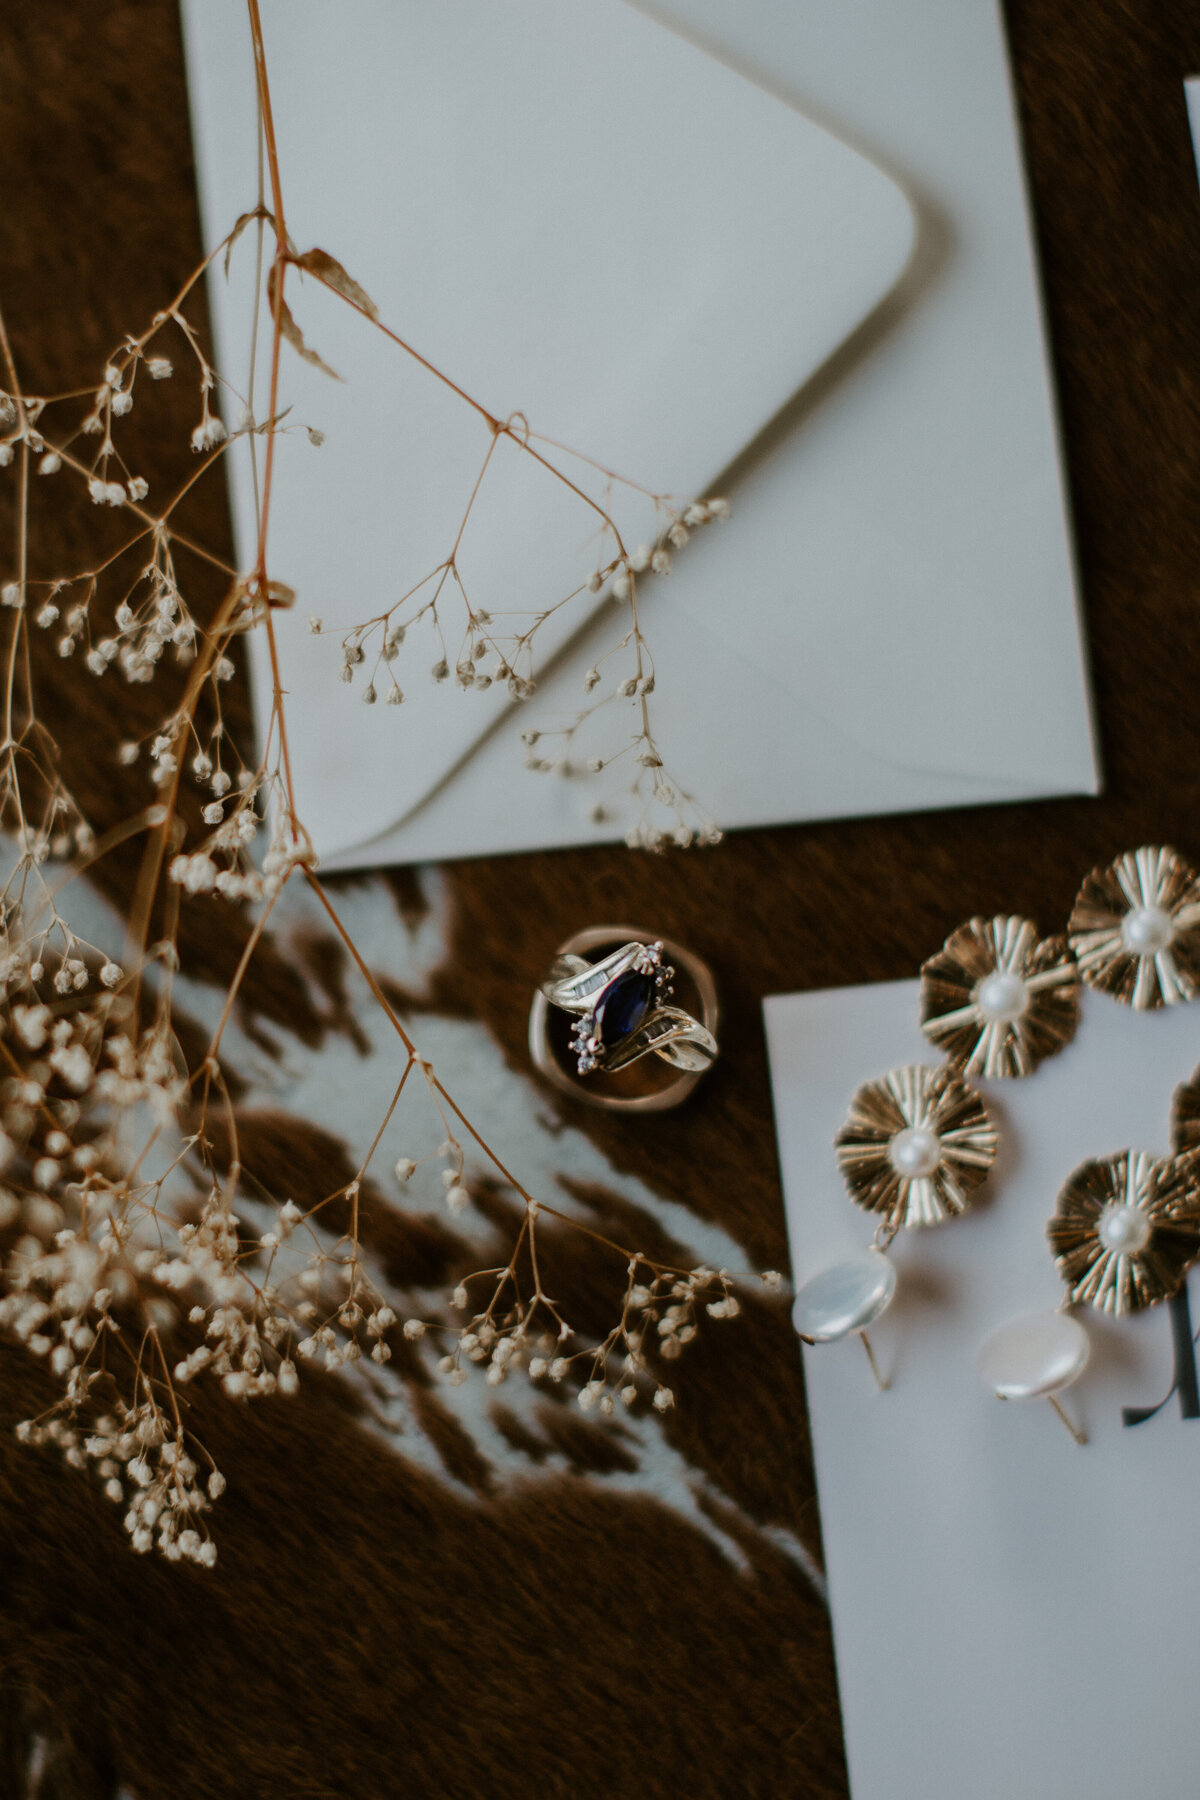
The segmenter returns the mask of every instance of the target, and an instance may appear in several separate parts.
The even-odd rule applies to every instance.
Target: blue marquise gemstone
[[[630,969],[621,974],[603,990],[594,1012],[596,1030],[605,1045],[611,1048],[628,1036],[645,1017],[655,992],[654,977]]]

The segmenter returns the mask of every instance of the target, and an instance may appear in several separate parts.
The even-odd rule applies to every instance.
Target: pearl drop
[[[1169,947],[1174,937],[1174,926],[1171,916],[1160,907],[1151,906],[1132,910],[1126,914],[1121,923],[1122,942],[1127,951],[1138,956],[1151,956]]]
[[[793,1303],[792,1316],[796,1332],[817,1342],[832,1342],[868,1328],[886,1309],[895,1293],[896,1271],[887,1257],[872,1246],[829,1265],[800,1286]]]
[[[1011,1022],[1022,1016],[1028,1006],[1028,991],[1024,980],[1014,972],[997,970],[982,980],[976,989],[975,1001],[980,1011],[987,1019],[1003,1023]]]
[[[888,1158],[895,1173],[905,1179],[915,1179],[931,1175],[939,1166],[942,1154],[940,1141],[935,1132],[924,1126],[905,1127],[893,1136],[888,1145]]]
[[[1152,1234],[1152,1222],[1145,1212],[1136,1206],[1113,1203],[1105,1208],[1098,1222],[1098,1236],[1105,1249],[1129,1255],[1137,1255],[1146,1247]]]
[[[1002,1400],[1043,1398],[1062,1389],[1074,1382],[1086,1367],[1091,1347],[1087,1332],[1077,1320],[1062,1312],[1025,1316],[1000,1327],[985,1340],[978,1357],[978,1370],[985,1384]]]

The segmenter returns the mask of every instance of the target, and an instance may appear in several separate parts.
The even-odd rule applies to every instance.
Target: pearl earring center
[[[1134,1256],[1144,1250],[1152,1235],[1152,1223],[1142,1208],[1114,1202],[1105,1208],[1098,1223],[1098,1237],[1106,1250]]]
[[[1012,1023],[1025,1012],[1028,1004],[1028,992],[1025,981],[1017,974],[1011,971],[997,970],[983,979],[976,990],[975,1000],[980,1012],[986,1019],[1000,1023]]]
[[[916,1179],[929,1176],[939,1167],[942,1154],[940,1141],[936,1133],[926,1126],[909,1126],[896,1133],[888,1145],[888,1157],[894,1172],[903,1179]]]
[[[1130,953],[1141,956],[1154,955],[1168,948],[1174,938],[1174,926],[1170,915],[1160,907],[1149,906],[1132,910],[1122,919],[1121,932],[1123,945]]]

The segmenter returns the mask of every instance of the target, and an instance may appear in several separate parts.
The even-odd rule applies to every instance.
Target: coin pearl
[[[1132,910],[1122,919],[1121,932],[1123,945],[1128,952],[1140,956],[1154,955],[1168,948],[1174,938],[1174,926],[1170,915],[1160,907],[1151,906]]]
[[[1087,1364],[1091,1345],[1083,1325],[1065,1313],[1057,1312],[1025,1316],[1000,1327],[986,1339],[979,1352],[978,1367],[983,1382],[1000,1398],[1008,1400],[1043,1398],[1068,1386],[1077,1379]]]
[[[894,1172],[903,1179],[909,1180],[930,1176],[941,1162],[941,1143],[935,1132],[924,1126],[911,1126],[903,1129],[894,1135],[888,1145],[887,1156]]]
[[[989,1020],[1001,1023],[1009,1023],[1022,1016],[1028,1005],[1028,992],[1024,980],[1014,972],[998,970],[983,979],[979,984],[975,998],[980,1012]]]
[[[1152,1223],[1144,1211],[1135,1206],[1113,1203],[1106,1207],[1100,1217],[1097,1230],[1100,1241],[1106,1250],[1135,1256],[1147,1246],[1152,1233]]]
[[[816,1342],[832,1342],[867,1328],[885,1311],[895,1293],[896,1277],[895,1268],[883,1253],[871,1247],[833,1263],[801,1285],[793,1302],[792,1317],[797,1333]]]

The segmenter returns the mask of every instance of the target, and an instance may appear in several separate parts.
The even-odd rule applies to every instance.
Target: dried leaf
[[[278,321],[282,334],[303,359],[336,380],[342,379],[318,354],[308,346],[287,304],[279,290],[278,265],[274,265],[270,271],[267,284],[269,301],[273,317]]]
[[[374,323],[379,321],[379,309],[363,288],[354,280],[337,260],[321,249],[314,247],[303,255],[295,258],[296,265],[314,276],[363,311]]]
[[[273,226],[274,222],[273,215],[264,207],[260,206],[241,215],[236,222],[230,234],[226,247],[223,262],[225,277],[229,275],[232,252],[241,234],[250,223],[261,220]]]
[[[256,577],[249,577],[238,583],[236,591],[238,605],[229,619],[228,629],[232,632],[247,632],[261,624],[271,609],[286,610],[295,604],[296,592],[289,584],[269,579],[264,587]]]

